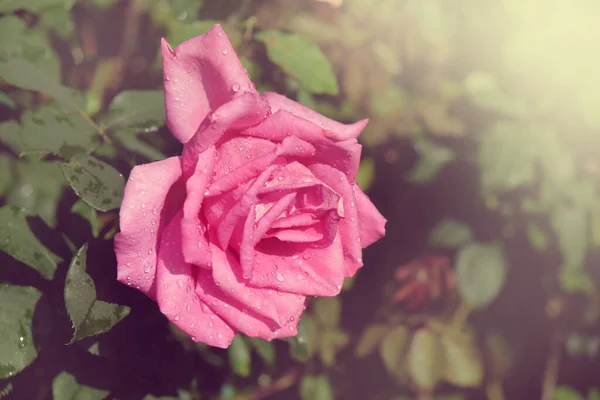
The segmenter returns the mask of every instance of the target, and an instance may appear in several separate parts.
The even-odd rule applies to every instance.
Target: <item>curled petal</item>
[[[208,150],[199,155],[195,170],[192,176],[186,181],[186,191],[187,195],[183,206],[182,233],[183,240],[182,249],[186,263],[194,264],[201,267],[209,268],[211,263],[211,253],[205,235],[207,228],[204,218],[201,218],[200,212],[204,196],[212,175],[215,162],[215,158],[216,150],[212,145]]]
[[[328,138],[323,128],[315,123],[294,114],[286,110],[278,110],[268,118],[256,125],[243,130],[240,134],[265,139],[277,142],[296,137],[314,146],[315,151],[311,155],[310,162],[328,164],[345,173],[349,180],[354,180],[359,166],[361,150],[362,146],[354,139],[335,141]]]
[[[265,100],[255,93],[245,93],[222,105],[205,119],[190,140],[184,145],[183,154],[183,162],[184,170],[188,170],[190,166],[195,165],[195,161],[199,154],[219,141],[224,135],[226,131],[255,125],[261,122],[269,115],[270,111]]]
[[[164,228],[174,214],[173,207],[165,207],[169,193],[178,198],[185,196],[175,185],[182,175],[180,157],[173,157],[164,160],[137,166],[132,171],[126,186],[123,200],[120,211],[120,232],[115,236],[114,243],[118,263],[117,272],[117,279],[122,282],[135,287],[150,297],[155,299],[155,289],[154,282],[156,267],[158,240]],[[174,204],[175,210],[179,204]]]
[[[380,239],[385,235],[385,225],[387,221],[376,208],[365,193],[355,184],[354,189],[355,199],[358,212],[359,228],[361,243],[363,248],[368,246]]]
[[[207,115],[236,96],[247,92],[256,93],[254,86],[247,74],[246,70],[241,64],[232,46],[220,25],[216,24],[205,34],[191,39],[183,43],[173,50],[166,40],[162,40],[162,54],[167,122],[169,129],[180,142],[187,143],[192,137]]]
[[[325,117],[295,101],[291,100],[284,96],[271,92],[266,92],[264,95],[270,105],[272,112],[275,113],[279,110],[284,110],[312,122],[322,128],[326,131],[327,136],[335,140],[341,140],[356,139],[360,134],[368,122],[368,120],[364,119],[353,124],[343,124]]]

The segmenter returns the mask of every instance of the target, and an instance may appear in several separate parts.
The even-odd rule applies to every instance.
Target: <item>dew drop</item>
[[[351,202],[350,205],[353,209],[355,206],[355,202]]]
[[[218,333],[217,336],[217,338],[221,340],[223,337],[224,336],[220,333]]]
[[[208,196],[210,193],[209,189],[208,191],[207,189],[204,193],[205,196]]]
[[[339,291],[342,287],[343,286],[338,284],[337,287],[337,288]]]
[[[355,217],[351,217],[350,219],[353,223],[356,219]]]
[[[277,272],[276,277],[276,278],[279,282],[283,282],[284,281],[284,277],[281,273]]]
[[[227,55],[228,54],[228,50],[227,49],[223,49],[222,52],[223,55]]]
[[[179,282],[177,283],[180,288],[183,288],[184,284],[183,280],[181,279],[177,281]]]
[[[146,206],[145,203],[142,203],[141,206],[142,209],[145,209]]]
[[[175,321],[179,321],[180,317],[179,315],[176,315],[174,319]]]
[[[359,257],[355,260],[359,263],[362,263],[363,261],[364,260],[360,257]]]
[[[214,300],[212,303],[213,306],[216,306],[217,304],[216,300],[215,302]]]
[[[238,92],[240,89],[240,85],[238,83],[234,83],[232,86],[232,91],[234,92]]]

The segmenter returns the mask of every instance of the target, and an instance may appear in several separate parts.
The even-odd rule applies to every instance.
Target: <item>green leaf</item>
[[[0,283],[0,319],[0,353],[0,379],[5,379],[13,376],[27,367],[37,356],[37,352],[32,335],[32,321],[36,305],[42,294],[34,287],[16,286],[5,283]]]
[[[35,13],[42,11],[45,9],[57,6],[63,6],[68,5],[71,1],[59,0],[29,0],[25,2],[18,0],[0,0],[0,12],[6,13],[12,12],[18,10],[26,10]]]
[[[318,324],[323,327],[332,329],[338,326],[341,315],[341,303],[338,297],[332,297],[326,298],[323,297],[315,299],[314,304],[314,312]]]
[[[13,388],[12,382],[5,381],[2,385],[0,391],[0,399],[7,397],[12,392]]]
[[[249,376],[251,371],[251,357],[250,348],[242,335],[236,335],[227,351],[230,364],[232,369],[235,374],[244,377]]]
[[[445,363],[444,364],[444,379],[448,382],[456,386],[466,388],[473,387],[479,387],[483,379],[483,363],[471,336],[464,334],[457,334],[447,333],[442,335],[441,342],[443,347]]]
[[[333,389],[330,384],[329,379],[326,375],[322,375],[314,376],[306,375],[301,379],[299,387],[300,391],[300,396],[302,400],[333,400],[334,398]]]
[[[388,331],[384,338],[380,343],[379,354],[389,374],[395,377],[399,377],[404,373],[405,359],[405,355],[410,338],[410,333],[407,327],[399,325]]]
[[[472,239],[472,234],[470,228],[465,224],[456,220],[448,218],[441,220],[431,232],[429,236],[429,245],[434,247],[447,248],[456,248],[469,243]]]
[[[360,162],[359,169],[356,178],[356,182],[359,186],[363,192],[368,192],[372,184],[375,177],[375,164],[373,158],[366,158]]]
[[[354,354],[358,358],[363,358],[369,355],[374,352],[380,342],[385,336],[389,330],[389,328],[387,325],[379,324],[371,324],[366,327],[363,331],[361,335],[355,348]]]
[[[501,90],[493,74],[481,71],[473,71],[464,79],[464,86],[466,93],[474,104],[480,108],[502,114],[506,116],[518,118],[527,115],[528,109],[525,99],[509,95]]]
[[[221,22],[214,20],[203,20],[199,21],[198,20],[185,23],[174,23],[170,28],[169,34],[167,35],[167,39],[170,45],[174,48],[185,41],[197,36],[207,33],[215,24]]]
[[[25,210],[28,215],[35,216],[39,216],[51,227],[55,227],[57,222],[56,217],[58,203],[64,191],[65,183],[58,167],[58,162],[28,162],[22,160],[16,164],[16,176],[15,183],[7,196],[7,203]]]
[[[7,121],[0,123],[0,142],[4,143],[8,147],[13,151],[15,155],[19,155],[20,151],[20,142],[19,135],[20,137],[21,126],[16,122],[12,120]]]
[[[69,163],[65,163],[61,165],[61,171],[77,195],[85,202],[99,211],[108,211],[119,207],[122,201],[124,186],[124,181],[123,177],[115,168],[92,156],[80,156],[73,157]]]
[[[558,278],[561,290],[566,293],[579,293],[591,295],[595,292],[595,282],[591,275],[587,271],[579,269],[575,269],[572,267],[567,265],[561,267],[559,271]]]
[[[102,390],[79,384],[74,376],[66,372],[62,372],[56,376],[53,381],[52,388],[53,398],[56,399],[83,400],[104,400],[109,393],[109,391]]]
[[[600,392],[598,389],[594,388],[592,388],[588,393],[587,400],[600,400]]]
[[[535,164],[538,153],[538,142],[539,134],[531,127],[508,122],[498,122],[480,137],[480,148],[477,160],[481,175],[481,183],[485,193],[500,193],[512,190],[531,183],[535,176]]]
[[[327,94],[334,95],[338,93],[338,86],[336,76],[328,59],[316,44],[301,36],[296,34],[289,34],[274,30],[265,30],[255,35],[256,39],[265,44],[267,50],[267,54],[270,60],[277,65],[293,78],[306,90],[312,93],[319,94]]]
[[[64,294],[65,303],[67,312],[72,322],[74,330],[74,335],[70,343],[72,343],[85,337],[101,334],[108,331],[130,313],[130,307],[105,302],[97,299],[95,286],[91,277],[87,274],[86,269],[87,243],[77,253],[70,264],[65,283]]]
[[[385,42],[380,40],[376,40],[373,44],[372,50],[378,64],[387,72],[392,75],[398,75],[402,72],[401,57],[398,51]]]
[[[443,348],[439,339],[433,332],[426,328],[422,328],[416,332],[410,345],[407,360],[409,373],[414,383],[422,390],[433,390],[437,385],[442,375],[443,369]]]
[[[529,223],[527,226],[527,234],[529,241],[533,248],[541,252],[547,250],[549,245],[547,236],[544,230],[538,224],[534,223]]]
[[[418,138],[414,144],[415,150],[419,153],[420,157],[418,163],[408,174],[408,179],[413,182],[422,183],[428,183],[433,181],[436,177],[441,169],[448,163],[454,160],[455,156],[454,152],[447,148],[438,145],[424,138]]]
[[[475,243],[467,245],[460,249],[456,263],[456,271],[459,291],[464,300],[468,303],[471,308],[478,309],[485,308],[498,296],[505,282],[507,266],[503,251],[500,245],[492,244],[479,244]]]
[[[46,93],[56,101],[61,108],[68,110],[76,110],[80,111],[84,110],[85,103],[82,94],[73,89],[61,85],[56,79],[34,64],[23,59],[13,57],[5,59],[0,58],[0,78],[4,79],[7,83],[22,89]]]
[[[551,225],[557,236],[558,242],[565,264],[570,267],[578,268],[583,266],[585,256],[587,247],[587,217],[585,211],[582,209],[566,205],[559,205],[554,208],[550,217]]]
[[[164,91],[160,90],[137,90],[135,91],[124,91],[118,94],[112,101],[108,110],[108,114],[107,127],[112,129],[126,127],[149,131],[155,131],[164,124],[166,118],[165,114]]]
[[[158,149],[142,140],[143,135],[147,135],[149,133],[144,133],[138,134],[136,129],[124,128],[125,129],[120,129],[113,133],[113,137],[119,141],[122,145],[122,146],[128,150],[138,154],[152,161],[162,160],[168,157]]]
[[[556,388],[554,392],[554,397],[553,395],[554,400],[584,400],[583,396],[578,392],[574,389],[568,386],[563,385]]]
[[[43,246],[32,232],[23,213],[14,207],[9,206],[5,206],[0,209],[0,250],[8,254],[17,260],[31,267],[37,271],[46,279],[50,280],[53,278],[57,265],[61,258],[55,255]]]
[[[6,192],[10,187],[13,181],[13,159],[5,154],[0,154],[0,197],[4,196]]]
[[[317,335],[318,333],[316,324],[310,315],[306,314],[302,315],[297,328],[298,333],[296,336],[285,339],[290,343],[290,352],[293,358],[303,362],[311,359],[316,349],[317,341]]]
[[[248,337],[248,342],[265,362],[268,366],[274,366],[276,354],[275,349],[273,342],[269,342],[265,340],[256,338]]]
[[[100,144],[94,128],[78,114],[72,113],[68,114],[60,113],[52,106],[45,106],[34,112],[28,111],[23,114],[21,136],[21,155],[33,153],[52,153],[68,159],[77,154],[89,152]]]
[[[16,104],[6,93],[2,92],[0,92],[0,104],[8,107],[13,109],[16,108]]]
[[[0,54],[9,57],[14,57],[23,59],[30,62],[39,68],[48,72],[51,77],[57,81],[60,79],[60,60],[52,48],[48,34],[42,29],[29,27],[24,20],[14,15],[8,15],[0,18]]]
[[[96,210],[90,206],[82,200],[79,200],[75,203],[74,203],[71,209],[71,212],[76,214],[87,220],[90,224],[93,236],[97,237],[100,231],[101,225]]]
[[[320,350],[319,354],[323,364],[326,368],[330,368],[335,364],[336,354],[348,344],[350,339],[349,335],[342,331],[338,330],[325,330],[320,335],[319,340]]]

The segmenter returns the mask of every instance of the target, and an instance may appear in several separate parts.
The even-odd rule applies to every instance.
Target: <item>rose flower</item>
[[[268,340],[296,335],[298,321],[305,307],[306,296],[334,296],[339,293],[345,277],[353,276],[362,265],[362,249],[383,236],[386,221],[355,182],[361,150],[356,139],[368,121],[364,120],[351,125],[338,123],[276,93],[259,94],[221,27],[216,24],[207,34],[188,40],[174,50],[163,39],[162,50],[167,125],[172,133],[183,145],[183,155],[135,167],[128,180],[120,213],[120,231],[114,239],[118,266],[118,280],[139,290],[156,301],[165,316],[193,339],[213,346],[228,347],[236,332]]]

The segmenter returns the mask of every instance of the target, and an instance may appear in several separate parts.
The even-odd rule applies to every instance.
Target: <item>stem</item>
[[[92,120],[86,112],[79,110],[79,112],[82,118],[91,125],[106,142],[112,146],[113,142],[103,129],[97,124]]]
[[[300,369],[296,368],[288,372],[273,382],[265,388],[258,390],[247,398],[247,400],[260,400],[268,398],[272,395],[276,393],[287,389],[293,386],[298,380],[300,376]]]
[[[453,329],[457,331],[461,330],[467,320],[471,310],[469,306],[466,302],[462,301],[460,305],[455,312],[451,324]]]
[[[563,340],[561,330],[557,330],[554,334],[552,338],[543,378],[542,385],[542,393],[541,400],[553,400],[560,366],[560,360]]]

